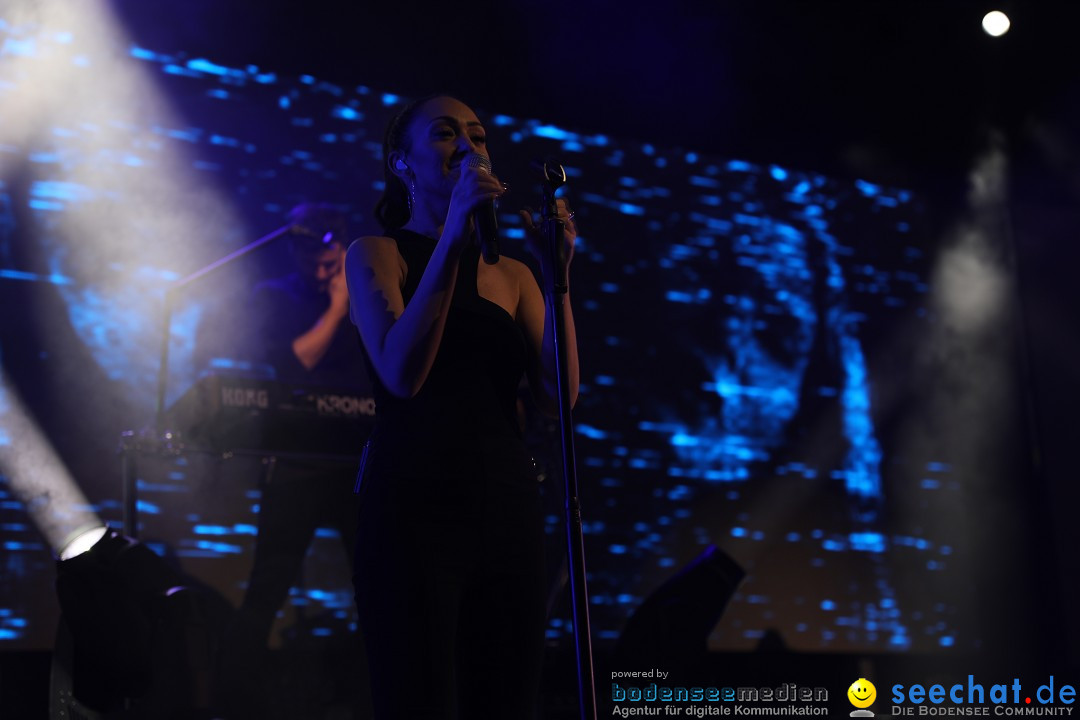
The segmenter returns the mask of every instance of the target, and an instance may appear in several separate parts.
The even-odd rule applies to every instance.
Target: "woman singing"
[[[376,718],[522,720],[534,717],[543,649],[545,595],[543,560],[543,526],[538,484],[517,423],[516,400],[520,378],[526,374],[539,409],[554,415],[558,406],[554,353],[554,319],[529,268],[506,256],[493,265],[482,262],[471,219],[477,208],[504,193],[497,178],[465,161],[472,153],[488,157],[485,131],[473,110],[456,99],[440,95],[408,105],[389,125],[383,146],[387,186],[375,210],[385,235],[355,240],[345,259],[352,320],[359,330],[374,383],[377,408],[376,427],[362,472],[359,526],[354,582],[362,632],[367,646]],[[571,399],[576,400],[578,384],[576,339],[567,297],[565,316]],[[562,199],[557,209],[567,228],[565,239],[571,256],[576,234]],[[528,236],[537,241],[539,233],[529,213],[521,212]]]

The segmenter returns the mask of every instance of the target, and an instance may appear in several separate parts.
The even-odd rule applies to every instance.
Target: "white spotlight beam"
[[[0,146],[4,163],[17,169],[30,185],[35,216],[42,229],[38,242],[53,274],[71,280],[57,287],[69,308],[69,320],[109,377],[128,384],[134,397],[152,397],[161,332],[159,308],[167,281],[220,256],[230,238],[249,234],[231,200],[231,188],[221,186],[213,174],[199,169],[205,149],[199,135],[161,87],[155,69],[132,55],[133,42],[109,1],[11,0],[4,7],[0,33]],[[187,343],[175,357],[190,353],[191,338],[172,338]]]
[[[0,369],[0,468],[18,500],[24,504],[30,517],[57,556],[74,540],[88,531],[104,527],[104,523],[92,507],[53,448],[25,408],[20,398]]]

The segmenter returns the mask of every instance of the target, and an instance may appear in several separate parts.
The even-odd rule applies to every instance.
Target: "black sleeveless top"
[[[527,350],[523,331],[502,307],[480,296],[477,289],[478,247],[471,246],[462,252],[454,292],[439,349],[426,381],[414,398],[403,399],[388,392],[365,351],[364,355],[374,388],[376,419],[366,475],[373,479],[379,476],[434,479],[485,477],[491,479],[532,478],[530,457],[525,447],[517,417],[517,390],[525,369]],[[414,295],[436,245],[436,240],[401,228],[387,233],[395,240],[408,269],[403,295],[406,307]]]

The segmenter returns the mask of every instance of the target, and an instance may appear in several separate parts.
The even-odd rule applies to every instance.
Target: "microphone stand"
[[[565,224],[558,218],[555,193],[566,181],[565,171],[560,164],[544,163],[541,170],[544,177],[541,229],[547,245],[542,257],[546,301],[554,319],[555,353],[559,402],[559,418],[562,441],[569,582],[573,609],[573,625],[577,665],[580,717],[584,720],[596,720],[597,713],[587,591],[583,535],[574,450],[572,410],[570,397],[568,361],[565,353],[566,337],[564,317],[568,291],[568,256],[564,238]]]
[[[159,437],[166,431],[164,424],[165,400],[168,377],[168,366],[171,335],[171,319],[174,300],[178,292],[198,280],[290,232],[297,231],[307,234],[306,228],[299,228],[294,225],[286,225],[250,243],[173,283],[165,289],[163,305],[163,328],[160,360],[157,383],[157,393],[155,413],[155,427]]]

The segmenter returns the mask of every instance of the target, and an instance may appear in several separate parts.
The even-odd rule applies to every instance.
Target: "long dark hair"
[[[411,148],[411,140],[408,131],[420,107],[430,100],[439,97],[450,97],[442,93],[436,93],[412,101],[393,117],[386,128],[382,149],[384,180],[384,190],[374,209],[375,217],[385,231],[400,228],[408,222],[411,216],[409,202],[409,191],[406,185],[390,168],[388,159],[391,152],[396,151],[407,153]]]

